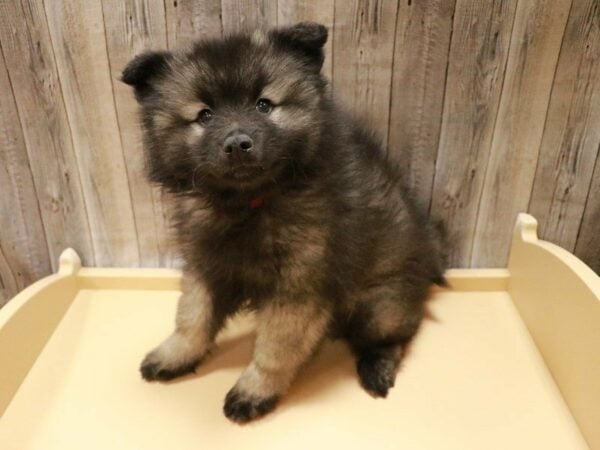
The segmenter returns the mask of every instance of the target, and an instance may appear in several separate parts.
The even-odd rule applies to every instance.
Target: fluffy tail
[[[445,271],[448,269],[449,261],[449,255],[448,250],[449,246],[448,241],[446,228],[441,220],[432,220],[434,230],[438,237],[437,241],[436,250],[438,254],[438,259],[439,263],[438,272],[432,280],[435,284],[441,287],[449,287],[449,284],[444,275]]]

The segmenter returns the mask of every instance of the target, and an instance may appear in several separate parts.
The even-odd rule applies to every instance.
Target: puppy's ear
[[[312,22],[302,22],[292,26],[274,29],[270,31],[269,35],[271,42],[276,46],[294,52],[304,58],[306,62],[313,66],[318,71],[321,69],[324,59],[323,47],[327,41],[328,31],[324,25]]]
[[[139,99],[151,89],[151,84],[153,79],[162,74],[168,69],[168,62],[172,58],[172,54],[168,52],[157,52],[151,51],[137,55],[134,59],[129,62],[123,71],[121,77],[121,81],[135,88],[136,95]]]

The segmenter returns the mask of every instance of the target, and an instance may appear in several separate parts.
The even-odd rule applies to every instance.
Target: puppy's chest
[[[210,265],[214,277],[240,286],[250,296],[268,295],[276,291],[292,290],[299,285],[310,280],[310,273],[322,264],[326,249],[325,232],[317,225],[289,223],[258,215],[250,220],[219,229],[210,227],[204,230],[200,252],[204,255],[205,264]]]
[[[279,238],[277,230],[258,223],[242,224],[215,232],[209,231],[204,235],[203,252],[213,263],[221,265],[229,271],[241,274],[257,272],[264,272],[264,276],[271,272],[276,272],[290,252],[290,246]]]

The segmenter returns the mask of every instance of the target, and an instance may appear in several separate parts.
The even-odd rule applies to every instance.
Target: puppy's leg
[[[296,303],[269,305],[258,314],[257,336],[253,360],[227,395],[224,406],[224,414],[233,421],[245,422],[263,415],[272,410],[278,400],[287,390],[301,365],[310,357],[325,335],[330,316],[328,312],[320,308],[315,303]]]
[[[201,359],[205,355],[222,325],[223,319],[218,317],[214,314],[212,300],[203,283],[188,275],[184,274],[182,282],[182,293],[178,305],[175,331],[161,344],[147,355],[143,361],[140,370],[143,378],[149,381],[156,380],[168,380],[194,371]]]
[[[414,283],[396,279],[360,292],[357,311],[350,324],[349,339],[352,348],[357,357],[357,370],[361,384],[374,397],[386,397],[389,389],[393,387],[398,369],[406,347],[418,330],[423,314],[423,304],[426,294],[426,286],[414,285]]]

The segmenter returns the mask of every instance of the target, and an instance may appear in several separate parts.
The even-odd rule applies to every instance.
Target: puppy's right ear
[[[134,59],[129,62],[123,71],[121,77],[121,81],[135,88],[135,93],[139,100],[151,89],[153,80],[165,72],[168,68],[168,63],[172,58],[172,54],[166,51],[158,52],[151,51],[137,55]]]

